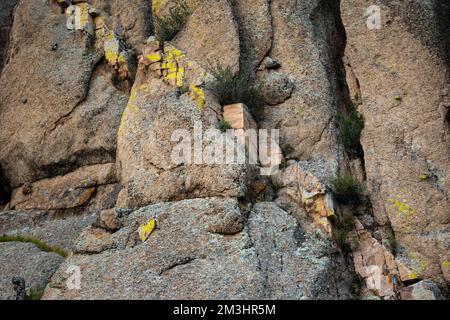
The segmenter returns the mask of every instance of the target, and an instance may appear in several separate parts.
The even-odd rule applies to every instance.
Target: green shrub
[[[177,0],[174,6],[170,8],[169,13],[167,17],[159,17],[155,15],[155,22],[156,36],[158,41],[162,44],[167,41],[172,40],[183,28],[192,12],[184,0]]]
[[[340,131],[342,142],[347,150],[350,154],[359,155],[362,153],[362,150],[360,142],[361,133],[364,127],[364,122],[361,116],[357,112],[356,110],[352,110],[347,116],[345,116],[338,114],[336,117]]]
[[[338,246],[345,252],[350,252],[352,247],[358,246],[358,243],[355,243],[355,239],[349,240],[349,233],[354,230],[355,226],[354,217],[352,214],[338,211],[335,216],[333,223],[333,227],[332,234],[333,238]]]
[[[258,117],[264,102],[261,92],[260,87],[252,85],[250,77],[249,68],[243,68],[239,75],[235,76],[232,70],[229,66],[225,68],[223,66],[210,64],[209,68],[214,80],[207,84],[207,89],[215,96],[216,96],[222,106],[237,103],[244,103],[255,117]]]
[[[228,130],[233,128],[231,126],[230,123],[223,119],[221,119],[219,123],[219,130],[223,133],[224,133]]]
[[[35,237],[31,236],[26,236],[16,235],[10,236],[2,235],[4,236],[0,236],[0,243],[3,242],[17,242],[32,243],[37,246],[40,250],[47,252],[53,252],[58,254],[63,257],[67,257],[68,253],[63,249],[59,247],[55,246],[51,246]]]
[[[338,176],[330,180],[331,187],[337,201],[344,204],[348,204],[351,203],[356,204],[360,203],[363,199],[363,195],[364,189],[361,183],[354,177],[350,174],[346,174],[342,175],[339,174]]]

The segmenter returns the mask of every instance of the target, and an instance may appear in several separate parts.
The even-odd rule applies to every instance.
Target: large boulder
[[[134,211],[119,211],[115,218],[121,220],[121,227],[115,231],[95,225],[85,231],[78,240],[77,253],[67,259],[52,279],[44,295],[44,299],[84,299],[88,298],[117,299],[305,299],[349,298],[348,271],[341,256],[332,254],[329,241],[304,233],[296,220],[271,202],[255,205],[246,224],[236,199],[207,198],[186,200],[178,202],[157,204]],[[79,290],[69,290],[66,284],[68,275],[65,270],[71,265],[80,267],[82,277]],[[146,240],[141,238],[139,230],[152,219],[156,219],[156,227]]]
[[[379,6],[369,9],[366,1],[341,1],[342,17],[347,33],[347,76],[352,98],[363,103],[359,108],[366,122],[361,141],[363,147],[368,188],[377,225],[391,225],[398,245],[398,258],[412,271],[410,280],[432,279],[442,288],[448,288],[449,277],[450,227],[449,195],[450,187],[450,133],[449,128],[450,84],[448,63],[448,22],[442,18],[449,15],[450,9],[446,1],[381,1]],[[378,12],[381,18],[380,28],[368,27],[367,21],[376,21]]]
[[[52,252],[51,253],[42,251],[32,243],[11,242],[0,243],[0,300],[12,300],[16,299],[16,294],[12,280],[15,277],[22,277],[25,281],[25,289],[28,294],[42,292],[56,270],[63,260],[63,258],[57,254]]]
[[[14,190],[9,206],[10,209],[27,210],[58,210],[71,209],[87,205],[100,191],[110,191],[114,194],[114,187],[110,190],[105,190],[104,186],[113,185],[117,180],[114,162],[109,164],[87,166],[65,175],[37,181]]]
[[[191,198],[217,196],[240,197],[246,194],[246,183],[249,171],[246,164],[208,164],[202,159],[195,158],[194,146],[195,132],[202,128],[203,134],[209,129],[217,129],[221,108],[215,98],[196,85],[205,81],[205,71],[193,60],[187,59],[183,52],[171,46],[166,46],[163,53],[155,43],[149,45],[140,61],[137,75],[128,104],[124,112],[118,135],[117,162],[118,176],[123,187],[118,200],[118,207],[137,208],[153,203]],[[193,151],[190,156],[181,161],[174,161],[173,155],[182,142],[188,145],[188,149]],[[180,85],[189,88],[188,92],[180,94]],[[208,146],[208,141],[204,138],[203,147]],[[203,149],[199,149],[202,158]]]
[[[70,27],[70,18],[63,14],[56,1],[32,1],[26,0],[19,3],[15,11],[9,48],[8,64],[4,68],[0,81],[1,110],[0,120],[3,124],[0,129],[0,163],[5,180],[13,189],[30,182],[70,172],[81,166],[115,161],[116,136],[121,116],[128,99],[127,87],[120,84],[121,76],[132,78],[132,63],[113,67],[119,70],[119,77],[107,64],[115,64],[108,59],[106,39],[117,37],[117,42],[125,43],[130,36],[129,43],[123,45],[124,51],[118,53],[118,64],[132,62],[132,51],[124,48],[143,43],[148,33],[144,30],[149,23],[149,12],[145,14],[146,1],[135,1],[124,7],[118,0],[110,8],[103,1],[96,1],[100,9],[77,2],[78,8],[84,8],[80,13],[89,16],[84,26]],[[120,21],[112,21],[112,14]],[[139,12],[136,23],[134,12]],[[122,69],[126,69],[131,74],[124,74]],[[96,33],[93,32],[95,16]]]

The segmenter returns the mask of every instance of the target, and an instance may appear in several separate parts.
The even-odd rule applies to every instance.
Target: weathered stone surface
[[[17,7],[11,34],[9,62],[4,68],[0,81],[1,110],[0,115],[1,126],[0,131],[0,162],[5,176],[14,189],[22,184],[68,172],[79,166],[113,161],[116,143],[116,133],[120,120],[121,113],[126,103],[127,96],[115,89],[107,74],[103,74],[99,61],[103,54],[103,50],[95,50],[92,38],[81,32],[72,32],[67,30],[65,17],[56,3],[52,1],[21,1]]]
[[[54,212],[36,211],[5,211],[0,214],[0,234],[9,235],[32,236],[52,246],[56,246],[68,251],[72,250],[74,242],[83,230],[94,222],[96,218],[95,214],[81,214],[61,216]]]
[[[355,266],[355,271],[365,280],[367,289],[372,291],[376,296],[387,299],[395,296],[401,286],[401,281],[407,281],[411,280],[411,271],[406,268],[401,262],[396,261],[392,253],[371,236],[370,232],[364,229],[361,223],[356,218],[356,230],[348,235],[350,242],[354,242],[353,258]]]
[[[287,167],[281,171],[277,179],[282,188],[278,193],[277,203],[281,205],[289,204],[291,206],[290,211],[294,213],[299,219],[312,221],[315,229],[320,229],[326,236],[331,237],[332,231],[332,224],[330,219],[335,216],[335,204],[332,195],[327,189],[325,182],[324,184],[325,177],[320,174],[320,172],[312,171],[303,163],[294,161],[290,161]]]
[[[27,294],[31,290],[36,291],[43,291],[51,277],[63,260],[63,258],[55,253],[51,253],[40,251],[34,244],[17,242],[0,243],[0,300],[13,300],[17,297],[11,280],[16,276],[24,278]]]
[[[158,204],[137,210],[125,216],[125,226],[102,241],[100,236],[95,238],[99,246],[113,243],[112,247],[97,254],[75,254],[67,259],[52,279],[44,295],[45,299],[119,298],[124,299],[233,299],[266,298],[279,299],[338,298],[349,297],[348,285],[342,257],[329,255],[330,242],[303,234],[296,220],[272,203],[258,204],[250,215],[248,225],[244,226],[238,203],[235,199],[210,198],[185,200],[179,202]],[[69,265],[78,265],[82,271],[81,290],[66,290],[64,269]],[[155,219],[157,227],[144,243],[138,237],[138,227],[151,219]],[[85,236],[84,241],[93,236]]]
[[[269,0],[255,0],[251,1],[243,0],[231,0],[230,2],[232,6],[233,13],[238,23],[242,55],[242,59],[241,63],[243,67],[250,68],[247,72],[253,72],[254,70],[264,58],[270,50],[272,43],[272,27]]]
[[[9,207],[10,209],[25,210],[37,209],[38,210],[58,210],[76,208],[88,204],[95,195],[99,186],[103,185],[112,184],[117,181],[115,167],[115,163],[110,164],[87,166],[63,176],[41,180],[24,187],[14,190]]]
[[[339,96],[337,77],[337,68],[331,69],[329,65],[334,65],[343,51],[345,34],[339,19],[339,3],[331,1],[315,1],[274,0],[269,3],[272,17],[273,35],[272,47],[270,51],[270,57],[278,61],[281,66],[276,70],[293,80],[293,90],[290,98],[275,107],[271,106],[265,107],[260,124],[261,128],[279,128],[281,132],[281,145],[289,145],[292,151],[289,157],[308,162],[310,166],[320,167],[324,161],[329,163],[326,167],[330,169],[327,174],[333,177],[338,165],[338,159],[342,158],[332,117],[337,111]],[[271,71],[258,72],[258,78],[263,82],[265,77],[271,76]]]
[[[236,73],[239,69],[240,48],[238,28],[232,12],[231,6],[228,0],[205,0],[191,16],[181,32],[177,35],[173,41],[175,46],[185,52],[190,58],[199,62],[204,68],[218,64],[225,67],[229,66]]]
[[[222,225],[221,230],[229,229],[234,232],[239,231],[243,227],[235,228],[235,220],[226,217],[241,217],[237,200],[205,199],[195,199],[178,202],[158,204],[135,211],[126,216],[124,227],[112,235],[115,239],[115,248],[98,254],[84,255],[75,255],[69,258],[54,277],[44,296],[48,299],[112,298],[135,299],[139,298],[152,299],[171,299],[242,298],[246,296],[259,297],[262,293],[263,289],[255,260],[257,255],[250,248],[250,240],[246,234],[226,235],[215,233],[210,227]],[[83,276],[80,291],[67,290],[64,285],[64,272],[66,264],[78,265],[82,270]],[[138,236],[138,227],[153,218],[157,220],[157,228],[143,244]]]
[[[249,217],[249,233],[257,253],[261,270],[266,277],[265,285],[266,291],[264,298],[275,299],[351,299],[350,285],[352,281],[352,269],[347,264],[343,256],[334,251],[332,242],[325,237],[318,235],[314,232],[309,232],[293,217],[273,203],[260,203],[255,205]]]
[[[17,4],[18,0],[12,0],[8,1],[2,1],[0,4],[0,74],[3,67],[4,61],[6,57],[9,39],[9,34],[12,22],[13,11],[16,4]]]
[[[448,118],[449,92],[450,81],[447,62],[448,54],[448,24],[443,19],[450,11],[449,5],[444,1],[380,1],[381,28],[370,30],[366,25],[367,17],[363,16],[368,6],[366,1],[342,1],[342,18],[347,31],[347,75],[352,98],[363,102],[359,109],[365,119],[365,128],[362,135],[362,141],[369,192],[377,225],[391,224],[399,247],[398,258],[420,279],[432,279],[442,288],[448,287],[448,270],[450,236],[449,227],[450,135]]]
[[[194,129],[196,122],[205,130],[218,127],[218,116],[216,112],[221,109],[216,100],[208,96],[192,82],[190,92],[182,95],[177,94],[176,83],[171,83],[172,76],[164,75],[162,79],[159,72],[153,69],[148,56],[140,60],[139,69],[129,102],[123,115],[118,137],[117,164],[120,181],[123,187],[118,200],[118,206],[134,208],[157,202],[178,200],[188,198],[215,196],[243,196],[246,191],[247,170],[245,165],[207,165],[201,160],[194,160],[194,151],[189,161],[174,162],[172,155],[175,147],[180,144],[181,139],[190,146],[194,139]],[[170,70],[174,69],[171,74],[176,78],[179,73],[178,62],[185,54],[172,47],[161,65]],[[173,136],[176,130],[185,130],[180,134]],[[198,91],[204,95],[197,95]],[[186,69],[188,76],[190,71]]]
[[[424,280],[405,288],[401,289],[401,296],[402,300],[445,300],[441,293],[438,287],[432,282],[428,280]]]
[[[91,0],[89,2],[100,14],[109,30],[113,31],[126,41],[127,44],[136,51],[136,54],[140,53],[143,49],[144,45],[144,40],[150,35],[152,22],[151,1],[147,0],[129,0],[125,2],[121,0]]]
[[[289,77],[282,73],[278,72],[270,72],[264,79],[262,83],[260,88],[265,102],[269,105],[277,105],[282,103],[291,97],[294,87],[294,83]]]

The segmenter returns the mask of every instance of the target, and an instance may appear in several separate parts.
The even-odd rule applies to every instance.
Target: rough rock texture
[[[123,0],[90,0],[89,2],[96,10],[100,12],[109,28],[119,34],[137,53],[141,52],[145,43],[145,39],[150,35],[151,31],[152,22],[151,5],[151,1],[147,0],[127,0],[125,4]]]
[[[204,68],[213,67],[217,64],[230,67],[236,73],[239,69],[239,65],[240,49],[238,28],[233,15],[231,6],[228,0],[205,0],[195,11],[190,17],[187,23],[183,29],[176,37],[173,42],[176,47],[184,51],[190,58],[199,62]]]
[[[16,9],[14,23],[11,34],[10,62],[5,66],[0,83],[1,106],[0,120],[3,124],[0,129],[0,143],[2,147],[0,153],[0,162],[5,175],[13,188],[38,179],[66,172],[77,166],[102,162],[109,162],[114,159],[115,135],[120,119],[120,115],[126,102],[126,97],[120,93],[106,80],[104,75],[93,71],[101,56],[93,50],[87,36],[67,30],[65,17],[54,3],[46,1],[21,1]],[[110,112],[112,107],[116,112]]]
[[[266,0],[247,1],[245,0],[231,0],[232,9],[238,24],[242,58],[241,61],[242,67],[251,69],[246,71],[254,71],[255,67],[262,61],[269,51],[272,45],[272,24],[270,12],[270,1]]]
[[[444,300],[444,299],[437,286],[433,282],[425,280],[405,288],[401,290],[401,296],[402,300]]]
[[[449,14],[450,8],[444,1],[402,1],[381,1],[381,29],[367,29],[364,13],[367,6],[367,1],[342,1],[342,17],[347,33],[347,75],[349,82],[357,85],[350,86],[352,98],[363,102],[359,109],[366,121],[361,143],[364,149],[365,168],[370,196],[376,221],[380,225],[391,223],[399,247],[398,258],[414,272],[414,276],[419,279],[433,279],[444,289],[448,288],[450,240],[449,224],[450,220],[449,193],[450,170],[449,91],[450,85],[447,60],[448,54],[448,22],[444,22],[441,17]]]
[[[75,240],[78,238],[83,229],[87,227],[96,221],[96,217],[95,213],[78,214],[61,216],[57,212],[35,211],[5,211],[0,214],[0,234],[9,235],[32,236],[52,246],[56,246],[62,248],[67,251],[71,251]]]
[[[264,108],[264,113],[260,126],[264,128],[279,128],[281,132],[281,145],[289,145],[293,150],[290,157],[300,160],[307,161],[314,167],[314,162],[322,161],[327,162],[327,166],[323,168],[330,176],[334,175],[338,165],[338,160],[341,156],[332,117],[337,111],[338,94],[337,89],[337,71],[336,62],[343,51],[345,35],[339,20],[339,7],[337,2],[315,1],[273,0],[270,4],[270,9],[272,16],[273,38],[272,47],[269,53],[270,57],[278,61],[281,66],[277,71],[292,79],[294,88],[289,99],[278,105]],[[268,75],[274,70],[267,70],[257,76],[263,79]]]
[[[14,190],[9,206],[10,209],[27,210],[35,209],[40,210],[54,210],[71,209],[85,205],[95,197],[99,186],[113,184],[117,181],[115,167],[115,163],[110,164],[87,166],[63,176],[41,180]]]
[[[173,74],[177,78],[181,71],[176,67],[185,54],[174,48],[167,50],[167,56],[160,66],[153,70],[155,63],[148,66],[145,57],[140,61],[138,74],[128,104],[124,113],[118,135],[117,164],[119,178],[123,187],[118,200],[118,207],[135,208],[157,202],[178,200],[186,198],[217,196],[242,196],[246,193],[247,165],[206,165],[200,160],[195,160],[195,153],[193,149],[190,159],[179,163],[172,160],[173,148],[180,144],[182,138],[191,138],[182,142],[189,144],[188,150],[194,147],[194,127],[196,123],[206,131],[211,128],[217,128],[218,120],[216,112],[220,107],[214,99],[203,96],[201,104],[195,96],[196,91],[179,95],[174,84],[170,85]],[[167,68],[169,73],[160,78],[161,68]],[[174,130],[185,130],[184,133],[173,136]],[[186,69],[187,78],[191,80],[190,70]],[[170,74],[172,68],[176,69]]]
[[[449,212],[450,68],[449,5],[445,0],[380,0],[381,29],[368,28],[367,21],[377,10],[367,11],[368,1],[284,0],[185,0],[191,12],[180,32],[170,42],[157,43],[153,22],[155,16],[168,18],[176,0],[62,0],[15,0],[0,3],[0,91],[0,234],[32,236],[70,252],[46,288],[45,299],[121,298],[130,299],[348,299],[352,298],[403,299],[439,299],[449,294],[450,265]],[[266,163],[268,155],[261,155],[259,165],[216,163],[210,156],[218,139],[226,139],[224,118],[234,128],[280,129],[281,139],[268,151],[282,160],[279,169]],[[41,290],[62,260],[24,243],[6,243],[1,249],[0,293],[11,299],[12,276],[23,276],[28,285]],[[213,65],[230,66],[235,75],[250,76],[250,84],[260,88],[265,104],[251,115],[238,100],[225,107],[207,90]],[[349,172],[366,187],[357,204],[333,196],[329,178]],[[356,155],[343,145],[345,129],[341,117],[355,108],[363,117],[365,127],[360,141],[351,141],[362,148]],[[200,129],[215,128],[215,136],[202,139],[204,150],[194,150],[193,139]],[[81,272],[81,289],[68,289],[68,281],[78,265]],[[24,263],[28,253],[31,263]]]
[[[12,0],[8,1],[2,1],[0,4],[0,74],[3,67],[5,58],[6,57],[9,39],[9,34],[12,22],[12,15],[14,8],[18,1],[19,0]]]
[[[55,253],[51,253],[40,251],[34,244],[17,242],[7,242],[5,243],[0,243],[0,300],[14,300],[16,296],[12,282],[13,277],[18,276],[24,278],[27,292],[29,294],[31,289],[36,292],[42,291],[45,287],[53,274],[57,269],[64,258]]]
[[[45,299],[118,298],[127,299],[237,299],[258,298],[287,299],[338,298],[349,297],[348,281],[345,277],[345,265],[342,257],[331,255],[328,239],[318,240],[304,233],[296,220],[272,203],[260,203],[250,213],[248,225],[244,225],[244,218],[235,199],[210,198],[186,200],[180,202],[157,204],[134,211],[124,216],[124,224],[118,231],[111,233],[103,229],[88,229],[79,239],[77,249],[79,253],[72,256],[64,263],[52,279],[44,295]],[[64,272],[69,264],[80,266],[82,274],[81,291],[67,290],[65,283],[66,276]],[[156,219],[156,229],[144,243],[138,238],[138,227],[152,219]]]

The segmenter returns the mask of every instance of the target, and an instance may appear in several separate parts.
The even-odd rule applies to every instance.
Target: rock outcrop
[[[449,279],[448,265],[450,248],[449,173],[450,135],[448,118],[449,102],[448,34],[443,31],[448,23],[439,18],[450,13],[449,5],[444,1],[431,1],[424,3],[417,1],[380,1],[380,29],[369,29],[365,23],[372,11],[365,18],[361,13],[367,9],[366,1],[342,1],[342,17],[347,33],[347,82],[359,84],[351,88],[351,96],[362,103],[359,109],[364,118],[365,124],[361,142],[363,147],[368,189],[376,222],[381,225],[390,224],[395,234],[398,250],[397,256],[412,272],[415,279],[432,279],[446,290]]]
[[[382,0],[370,8],[366,1],[284,0],[128,0],[14,0],[0,5],[0,298],[16,299],[15,289],[24,281],[27,296],[45,290],[43,299],[373,299],[436,300],[448,297],[450,277],[449,187],[450,171],[450,44],[448,15],[450,7],[444,0]],[[225,162],[218,154],[236,139],[238,151],[262,148],[263,137],[249,142],[242,131],[232,138],[230,131],[248,129],[278,129],[280,137],[256,163]],[[164,25],[170,40],[161,36],[158,23]],[[280,165],[268,162],[274,156],[280,159]],[[212,84],[222,81],[215,91]],[[173,10],[184,3],[182,11]]]
[[[22,277],[25,281],[25,289],[27,294],[34,292],[42,292],[53,274],[64,258],[55,253],[44,252],[37,248],[34,244],[17,242],[8,242],[6,243],[0,243],[0,289],[0,299],[5,300],[16,300],[16,294],[12,281],[14,277]]]
[[[93,227],[79,237],[76,254],[66,260],[52,280],[44,295],[44,299],[77,299],[96,298],[119,299],[246,299],[250,297],[258,299],[319,299],[350,298],[349,280],[343,257],[338,254],[331,254],[327,238],[319,241],[312,235],[305,233],[296,220],[273,203],[259,203],[251,211],[246,224],[236,199],[204,198],[157,204],[134,211],[122,213],[122,226],[116,231]],[[79,266],[82,271],[81,290],[76,291],[67,289],[67,275],[65,271],[69,265]],[[151,220],[156,219],[156,228],[143,243],[139,236],[139,226]]]

